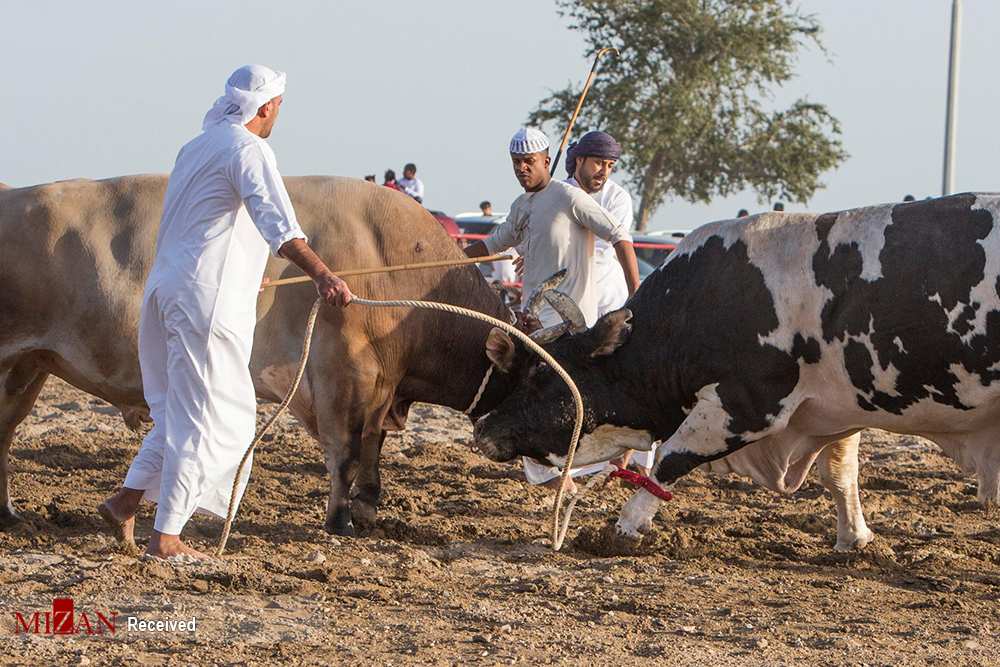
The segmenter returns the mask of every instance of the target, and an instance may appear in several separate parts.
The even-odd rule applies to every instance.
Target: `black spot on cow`
[[[819,342],[799,337],[792,354],[760,341],[779,327],[773,296],[766,285],[762,271],[749,260],[746,243],[737,240],[727,247],[720,237],[711,237],[691,254],[676,256],[647,279],[626,306],[635,314],[628,342],[608,360],[602,377],[624,387],[645,415],[654,415],[654,423],[641,425],[661,440],[671,436],[686,416],[680,407],[691,408],[696,401],[696,392],[713,384],[729,419],[727,429],[732,436],[724,444],[731,450],[748,443],[741,437],[770,427],[773,416],[781,412],[781,401],[790,394],[799,381],[799,357],[811,364],[819,358]],[[660,481],[669,483],[712,457],[687,454],[668,457],[656,472]]]
[[[820,358],[820,349],[819,342],[815,339],[811,337],[807,338],[803,337],[801,333],[796,333],[793,341],[792,356],[803,361],[808,364],[813,364],[818,362]]]
[[[868,349],[864,344],[852,340],[847,343],[844,349],[844,356],[846,369],[853,385],[869,394],[874,392],[874,376],[872,372],[872,358]]]
[[[967,344],[960,338],[970,333],[978,310],[985,307],[996,308],[996,301],[983,305],[972,300],[971,290],[983,280],[987,255],[981,243],[995,224],[988,210],[973,210],[975,195],[964,194],[893,207],[879,259],[882,276],[872,281],[861,277],[862,253],[857,241],[842,242],[831,248],[828,239],[838,214],[821,215],[815,222],[820,245],[812,260],[817,283],[833,293],[822,309],[823,336],[826,342],[845,341],[845,362],[860,405],[867,410],[880,409],[897,414],[926,397],[958,409],[969,409],[956,395],[957,378],[951,369],[955,364],[978,376],[985,385],[998,376],[990,367],[1000,359],[1000,323],[995,312],[988,313],[986,332],[974,335]],[[888,370],[891,365],[898,373],[892,393],[875,389],[874,373]],[[871,348],[858,339],[868,334]],[[950,327],[948,313],[958,313]]]

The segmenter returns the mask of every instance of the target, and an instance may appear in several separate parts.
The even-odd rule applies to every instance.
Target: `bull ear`
[[[623,308],[604,315],[586,335],[584,345],[588,347],[588,354],[592,357],[606,356],[611,354],[626,342],[631,332],[631,325],[632,313],[629,309]]]
[[[513,341],[503,330],[493,327],[488,335],[485,346],[486,355],[490,360],[500,371],[505,373],[509,372],[513,365],[515,354],[515,347]]]

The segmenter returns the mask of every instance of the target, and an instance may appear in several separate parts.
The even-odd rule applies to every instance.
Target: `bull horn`
[[[544,298],[549,304],[562,318],[565,322],[569,324],[569,331],[575,334],[583,332],[588,329],[584,316],[575,301],[570,297],[564,293],[556,290],[551,290],[544,293]]]
[[[529,336],[533,341],[541,345],[547,344],[557,339],[569,330],[572,325],[568,322],[564,322],[536,331]]]
[[[542,300],[546,292],[554,289],[560,285],[566,277],[567,269],[562,269],[551,276],[540,284],[536,291],[529,298],[523,311],[537,318],[542,304]]]

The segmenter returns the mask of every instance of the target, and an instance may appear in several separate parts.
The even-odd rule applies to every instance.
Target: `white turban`
[[[223,122],[244,125],[255,116],[259,108],[274,98],[283,94],[285,90],[286,74],[261,65],[245,65],[234,71],[227,81],[224,95],[216,100],[211,108],[206,114],[203,121],[203,130],[207,130],[210,126]]]
[[[522,127],[512,137],[509,144],[509,152],[513,154],[527,154],[545,151],[548,149],[550,144],[546,135],[538,129]]]

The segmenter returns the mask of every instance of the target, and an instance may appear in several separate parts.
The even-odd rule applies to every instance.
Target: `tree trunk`
[[[656,183],[660,176],[663,160],[663,152],[657,152],[647,167],[642,182],[642,189],[640,193],[640,202],[635,221],[636,231],[642,233],[647,230],[650,217],[657,207]]]

